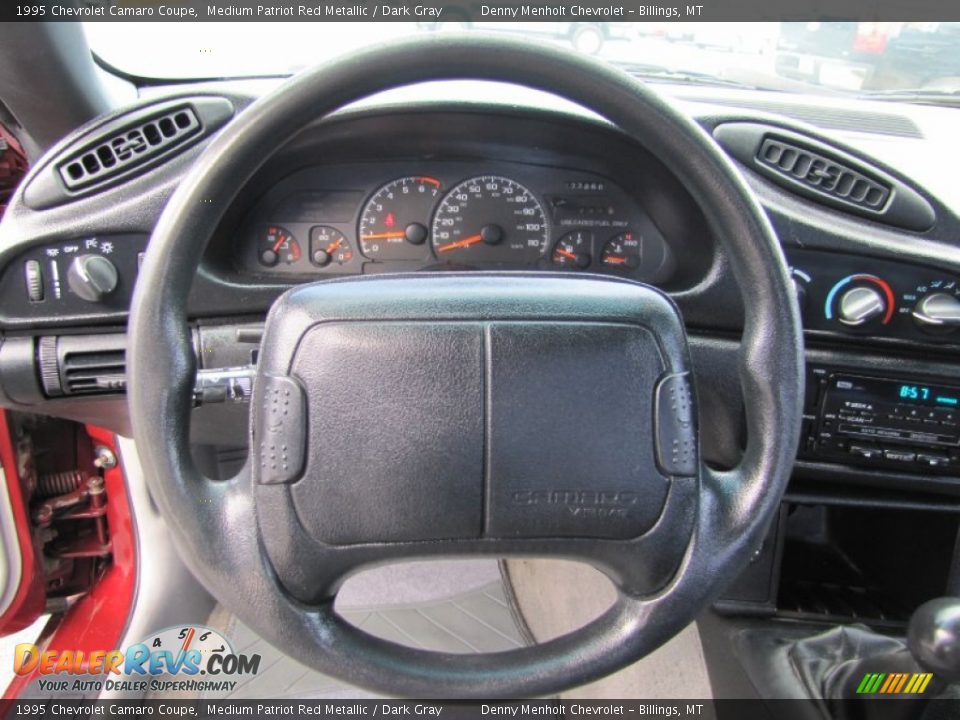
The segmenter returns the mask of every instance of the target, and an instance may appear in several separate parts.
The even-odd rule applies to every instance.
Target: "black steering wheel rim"
[[[212,141],[170,199],[154,231],[136,289],[130,320],[129,398],[135,438],[152,492],[189,567],[219,601],[273,644],[315,669],[386,693],[411,696],[493,697],[544,695],[603,676],[649,653],[683,628],[714,598],[760,545],[782,497],[796,451],[803,388],[801,327],[784,258],[766,217],[734,167],[705,132],[636,80],[611,68],[546,47],[498,40],[441,37],[395,44],[360,53],[304,73],[254,103]],[[683,562],[673,581],[651,598],[622,596],[608,612],[580,630],[542,645],[494,655],[456,656],[426,653],[379,640],[352,627],[333,613],[332,601],[308,608],[279,589],[259,536],[249,466],[231,480],[215,483],[202,478],[190,459],[188,431],[195,363],[187,317],[187,296],[205,245],[235,194],[272,152],[309,124],[351,103],[384,90],[428,80],[467,79],[502,81],[547,91],[581,104],[610,121],[668,165],[696,199],[724,249],[740,288],[749,288],[741,348],[740,379],[746,401],[748,443],[739,467],[722,474],[701,466],[699,516]]]

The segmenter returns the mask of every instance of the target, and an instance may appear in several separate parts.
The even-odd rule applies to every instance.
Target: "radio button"
[[[866,446],[851,445],[849,449],[850,453],[864,459],[871,460],[878,460],[882,458],[883,453],[879,448]]]
[[[888,449],[882,453],[885,460],[897,462],[914,462],[917,457],[916,453],[909,451]]]
[[[950,460],[949,456],[932,453],[918,453],[916,459],[918,463],[931,467],[942,467],[950,464]]]

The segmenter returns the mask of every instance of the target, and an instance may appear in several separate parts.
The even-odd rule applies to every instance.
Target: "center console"
[[[960,278],[923,266],[810,250],[787,250],[806,333],[807,374],[803,424],[795,472],[778,517],[760,551],[715,607],[723,614],[746,622],[761,615],[819,627],[863,623],[885,633],[902,634],[911,615],[925,601],[944,595],[960,596]]]

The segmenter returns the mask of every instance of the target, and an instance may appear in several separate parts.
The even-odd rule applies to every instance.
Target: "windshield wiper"
[[[879,90],[877,91],[869,91],[861,93],[861,97],[870,100],[900,102],[941,106],[948,107],[960,107],[960,91],[938,90]]]
[[[733,87],[742,89],[763,90],[764,88],[752,83],[725,78],[703,72],[688,70],[675,69],[655,64],[622,62],[613,62],[617,67],[640,79],[671,83]]]

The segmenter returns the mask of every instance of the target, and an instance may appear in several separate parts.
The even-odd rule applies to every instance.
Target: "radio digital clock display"
[[[914,384],[900,384],[898,390],[898,400],[952,407],[960,406],[960,398],[955,392],[946,389]]]

